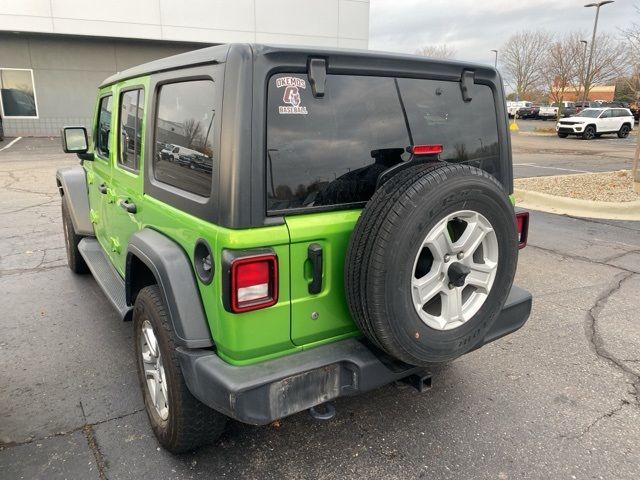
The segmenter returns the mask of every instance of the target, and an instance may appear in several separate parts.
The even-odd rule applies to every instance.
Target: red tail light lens
[[[529,212],[525,211],[516,212],[516,222],[518,238],[518,248],[520,249],[524,248],[527,244],[529,223]]]
[[[443,145],[432,144],[430,145],[415,145],[410,147],[410,152],[414,155],[432,155],[442,153],[443,149]]]
[[[273,255],[260,255],[262,256],[240,258],[233,261],[231,269],[231,311],[237,313],[269,307],[277,303],[278,291],[277,280],[278,276],[277,257]]]

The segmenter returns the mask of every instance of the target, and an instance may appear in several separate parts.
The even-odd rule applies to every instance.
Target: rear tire
[[[351,238],[345,262],[345,284],[349,308],[358,327],[374,344],[401,361],[415,365],[449,361],[467,352],[481,342],[497,318],[511,288],[517,261],[516,229],[513,208],[499,183],[486,172],[470,166],[440,165],[427,167],[423,165],[409,168],[380,187],[365,207]],[[415,299],[416,284],[424,278],[433,278],[438,287],[425,304]],[[435,254],[431,246],[425,247],[434,229],[450,236],[450,251],[445,255],[439,248]],[[487,276],[486,287],[481,292],[474,287],[481,267],[492,271]],[[457,314],[449,318],[444,305],[451,298],[459,298]],[[473,273],[460,277],[461,265],[472,265]],[[429,311],[431,300],[441,303],[438,313]],[[423,261],[422,255],[428,249],[432,259]],[[476,225],[480,233],[479,240],[473,240]],[[450,229],[459,228],[456,239]]]
[[[590,140],[594,139],[596,135],[596,131],[594,126],[590,125],[585,128],[585,129],[582,134],[582,139],[586,140]]]
[[[618,137],[621,138],[626,138],[628,137],[630,132],[630,128],[629,125],[625,124],[624,124],[617,133]]]
[[[145,408],[153,431],[160,444],[171,453],[183,453],[217,440],[223,432],[227,419],[224,415],[209,408],[196,399],[188,389],[175,353],[174,335],[171,328],[168,314],[158,286],[152,285],[142,289],[136,297],[133,315],[135,351],[137,362],[139,380],[144,399]]]
[[[63,229],[68,266],[75,274],[84,274],[90,272],[84,259],[81,255],[78,248],[79,242],[85,237],[76,233],[64,198],[62,198],[61,205]]]

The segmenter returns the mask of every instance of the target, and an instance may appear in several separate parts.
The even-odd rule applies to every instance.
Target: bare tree
[[[507,82],[515,91],[517,95],[522,96],[542,83],[544,73],[543,69],[546,61],[546,56],[552,37],[545,31],[522,31],[511,36],[501,50],[501,66],[506,75]]]
[[[550,97],[555,102],[562,102],[567,91],[576,83],[575,79],[580,76],[580,57],[579,52],[584,50],[581,46],[579,40],[576,40],[575,35],[571,35],[564,38],[552,41],[548,49],[545,62],[542,69],[545,83],[548,88]]]
[[[441,44],[439,45],[430,45],[424,46],[416,50],[414,54],[421,55],[427,57],[447,59],[451,59],[455,57],[456,53],[457,53],[455,49],[451,47],[446,44]]]
[[[185,136],[188,142],[188,148],[192,148],[197,142],[201,136],[201,122],[192,118],[185,120],[184,126]]]
[[[627,86],[635,98],[636,103],[640,103],[640,23],[633,23],[628,27],[621,31],[626,42],[629,74],[626,79]],[[640,3],[636,3],[635,8],[639,16],[640,14]]]
[[[627,46],[611,34],[603,33],[597,36],[591,64],[591,69],[585,77],[584,85],[585,97],[587,97],[592,86],[597,84],[604,85],[613,81],[628,70]]]

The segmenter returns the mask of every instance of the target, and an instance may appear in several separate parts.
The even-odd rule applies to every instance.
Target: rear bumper
[[[263,425],[341,396],[350,396],[369,391],[389,383],[419,372],[424,369],[396,361],[381,353],[364,341],[353,339],[347,339],[276,359],[249,366],[233,366],[221,360],[215,353],[205,350],[195,350],[178,347],[177,353],[186,383],[193,395],[206,405],[234,419],[250,424]],[[530,293],[514,286],[503,309],[494,325],[477,348],[496,340],[521,328],[529,317],[532,302]]]

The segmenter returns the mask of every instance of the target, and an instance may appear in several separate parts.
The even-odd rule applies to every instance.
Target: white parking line
[[[0,152],[9,148],[14,144],[19,141],[23,137],[17,137],[4,147],[0,148]]]
[[[513,165],[516,166],[523,166],[536,168],[547,169],[551,169],[556,170],[573,172],[580,173],[590,173],[589,171],[573,169],[570,169],[559,167],[542,166],[531,163],[517,163]]]

